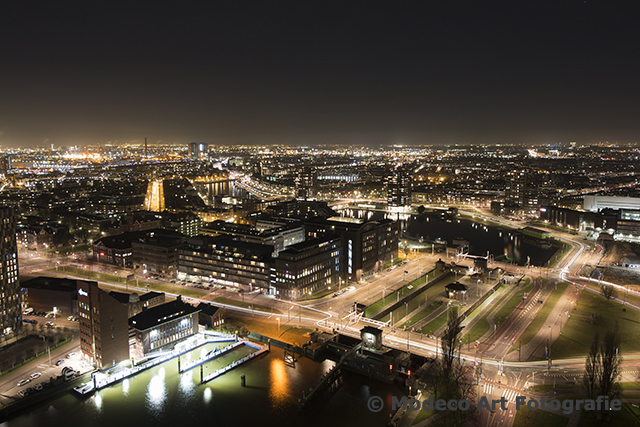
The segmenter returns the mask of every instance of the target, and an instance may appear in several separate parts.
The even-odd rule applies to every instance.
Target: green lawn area
[[[610,420],[597,420],[595,412],[589,411],[587,412],[583,411],[578,425],[579,427],[622,426],[627,426],[638,425],[640,422],[640,412],[630,404],[623,403],[621,411],[610,411],[611,416]]]
[[[150,282],[138,279],[137,286],[141,288],[146,288],[150,291],[155,291],[169,293],[176,293],[185,296],[195,298],[200,298],[207,294],[206,292],[193,289],[178,287],[168,284],[159,284],[154,282]],[[116,283],[124,284],[126,279],[118,276],[102,273],[97,273],[89,270],[66,266],[61,266],[57,271],[59,272],[67,272],[80,277],[86,278],[90,280],[99,280]],[[136,286],[136,281],[130,281],[129,286]],[[123,289],[114,287],[114,290],[121,292]],[[51,269],[48,271],[56,271],[56,269]]]
[[[516,411],[516,417],[513,422],[513,427],[537,427],[541,426],[550,427],[565,427],[569,421],[569,418],[549,412],[540,410],[535,411],[531,411],[525,406]]]
[[[398,300],[398,291],[401,297],[412,291],[417,287],[425,284],[425,282],[433,279],[442,273],[435,269],[407,284],[398,290],[392,292],[368,307],[365,311],[365,316],[370,317],[375,313],[381,310],[388,305],[392,304]]]
[[[447,322],[450,309],[448,309],[430,322],[425,325],[422,329],[423,334],[432,334],[434,333]]]
[[[401,262],[402,260],[402,258],[398,258],[392,261],[386,262],[388,263],[383,264],[383,269],[389,268],[391,266]]]
[[[216,297],[212,302],[217,302],[223,304],[232,305],[240,307],[249,308],[253,307],[254,311],[255,310],[266,312],[271,312],[275,314],[279,314],[283,313],[278,309],[275,309],[271,307],[258,304],[252,304],[251,302],[245,301],[244,302],[224,297]]]
[[[569,420],[567,417],[553,413],[541,410],[531,411],[525,406],[516,411],[513,427],[537,427],[541,426],[548,427],[562,427],[566,426]]]
[[[640,297],[630,293],[626,293],[621,291],[617,291],[616,297],[624,301],[625,300],[640,305]],[[582,285],[586,285],[589,288],[593,289],[601,293],[601,289],[598,285],[588,281],[578,279],[579,280],[575,280]]]
[[[318,299],[335,292],[335,290],[332,290],[328,289],[330,290],[325,290],[312,295],[306,297],[305,300],[309,300]]]
[[[433,415],[435,414],[435,410],[420,410],[418,414],[412,424],[413,425],[415,425],[427,419]]]
[[[465,335],[463,335],[463,342],[466,338],[467,341],[475,341],[479,339],[486,333],[489,331],[490,327],[489,323],[487,319],[488,315],[493,311],[491,309],[485,313]],[[511,290],[507,289],[506,293],[492,306],[498,306],[509,294]],[[505,289],[508,285],[502,285],[498,290],[498,292]],[[482,305],[475,310],[482,310],[485,305],[481,304]],[[470,317],[474,315],[472,313]]]
[[[557,288],[552,291],[544,305],[537,315],[525,330],[518,341],[511,347],[510,351],[516,350],[520,345],[524,346],[537,334],[550,314],[552,310],[567,287],[569,283],[564,282],[558,283]],[[559,357],[556,352],[554,357]]]
[[[592,338],[597,330],[601,338],[607,330],[618,327],[621,340],[620,352],[640,352],[640,312],[630,309],[624,312],[621,304],[607,299],[600,295],[587,291],[583,291],[580,296],[577,305],[571,313],[571,317],[563,329],[562,334],[552,346],[552,353],[557,357],[570,357],[586,355]],[[591,318],[595,312],[595,320]]]
[[[417,322],[430,314],[442,305],[438,303],[434,302],[429,305],[410,318],[409,321],[405,322],[402,326],[410,327]]]
[[[516,291],[515,293],[499,311],[495,314],[493,319],[495,324],[499,326],[507,319],[518,305],[523,301],[523,297],[524,293],[530,292],[533,287],[533,283],[529,284],[530,280],[531,279],[527,278],[522,288]]]

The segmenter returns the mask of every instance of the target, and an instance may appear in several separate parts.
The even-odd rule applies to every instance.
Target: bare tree
[[[596,399],[599,387],[598,383],[602,366],[601,365],[601,360],[599,352],[600,340],[597,331],[593,338],[585,364],[585,372],[583,378],[583,385],[586,396],[590,399]]]
[[[441,357],[432,363],[421,379],[425,384],[427,390],[437,399],[474,401],[474,391],[472,373],[472,369],[462,363],[460,356],[462,327],[460,325],[463,319],[457,315],[457,311],[452,311],[445,331],[441,337],[441,344],[442,352]],[[475,416],[475,411],[464,411],[454,410],[448,412],[441,421],[441,425],[459,426],[464,424],[469,416]]]
[[[621,389],[618,380],[620,376],[620,367],[622,359],[619,354],[620,338],[617,330],[609,330],[604,336],[603,340],[600,346],[601,369],[599,377],[599,388],[600,395],[612,398],[619,396]]]
[[[601,285],[601,292],[604,297],[608,300],[609,300],[616,297],[617,293],[616,289],[612,286],[608,285]]]

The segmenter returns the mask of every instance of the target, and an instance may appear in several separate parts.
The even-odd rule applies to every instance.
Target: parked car
[[[24,379],[18,382],[17,385],[18,386],[20,387],[25,385],[29,383],[32,380],[28,378],[26,379]]]
[[[29,393],[25,390],[20,390],[18,394],[22,397],[26,397],[28,394]]]
[[[55,365],[58,366],[59,366],[65,363],[65,360],[61,359],[57,361],[56,361]]]
[[[36,320],[31,320],[30,323],[34,325],[37,325],[38,323],[38,321]]]
[[[36,372],[32,374],[31,374],[29,378],[32,380],[37,378],[41,376],[42,374],[40,372]]]
[[[76,352],[72,352],[66,355],[68,356],[65,357],[69,358],[72,358],[77,356],[77,353]]]

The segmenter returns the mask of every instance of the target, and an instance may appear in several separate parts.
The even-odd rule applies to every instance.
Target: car
[[[38,321],[36,320],[31,320],[30,323],[34,325],[37,325],[38,323]]]
[[[32,380],[37,378],[41,376],[42,374],[40,372],[36,372],[32,374],[31,374],[29,378]]]
[[[56,361],[55,365],[58,366],[59,366],[65,363],[65,360],[61,359],[57,361]]]
[[[46,322],[45,326],[49,328],[53,328],[54,327],[54,323],[52,322]]]
[[[28,378],[26,379],[24,379],[18,382],[17,385],[18,386],[20,387],[25,385],[29,383],[32,380]]]
[[[33,386],[33,389],[36,391],[40,391],[44,388],[43,387],[42,383],[38,383]]]
[[[31,320],[26,318],[24,318],[21,320],[25,323],[31,323]]]
[[[338,295],[338,293],[334,293],[332,297],[337,297]]]
[[[71,315],[67,317],[68,322],[69,321],[73,321],[74,316],[72,315]]]
[[[29,393],[25,390],[20,390],[18,394],[22,397],[26,397]]]
[[[65,357],[69,358],[72,358],[77,356],[77,353],[76,352],[72,352],[66,355],[68,356]]]

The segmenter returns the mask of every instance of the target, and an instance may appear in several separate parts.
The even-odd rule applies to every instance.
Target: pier
[[[236,344],[242,345],[246,345],[255,349],[257,349],[257,351],[246,356],[239,360],[237,360],[222,368],[216,370],[207,376],[203,376],[202,364],[200,364],[201,368],[201,384],[206,383],[218,377],[240,365],[247,362],[252,359],[270,351],[269,346],[267,345],[260,346],[256,344],[252,343],[248,341],[241,341]]]
[[[133,364],[129,367],[121,368],[114,372],[109,372],[115,369],[111,368],[92,374],[92,381],[75,388],[73,390],[82,395],[86,395],[113,384],[138,373],[151,368],[209,343],[215,343],[227,341],[236,341],[238,336],[208,331],[199,334],[181,343],[177,344],[173,350],[159,353],[155,355],[152,359],[137,365]]]

